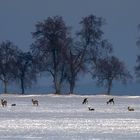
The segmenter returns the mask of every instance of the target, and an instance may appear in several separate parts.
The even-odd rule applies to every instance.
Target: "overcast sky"
[[[49,16],[53,16],[58,15],[62,16],[68,25],[73,27],[73,31],[78,30],[79,26],[78,24],[82,17],[86,16],[90,14],[93,14],[99,17],[102,17],[106,19],[106,24],[103,29],[105,34],[105,38],[107,38],[113,45],[115,55],[125,62],[129,69],[133,71],[133,68],[136,64],[136,55],[139,53],[137,48],[136,43],[138,36],[138,31],[137,27],[140,22],[140,0],[0,0],[0,40],[9,40],[13,42],[21,48],[25,50],[29,49],[30,44],[33,42],[31,32],[35,31],[35,25],[38,21],[42,21]]]

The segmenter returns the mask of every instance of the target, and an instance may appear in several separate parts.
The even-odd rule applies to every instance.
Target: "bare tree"
[[[16,66],[17,68],[15,75],[16,75],[16,78],[19,82],[20,80],[21,91],[22,89],[22,94],[24,94],[25,90],[26,87],[30,87],[30,86],[34,80],[35,82],[36,80],[36,72],[33,66],[33,60],[32,56],[30,52],[22,52],[22,51],[18,54]]]
[[[69,53],[68,51],[68,59],[69,57],[68,64],[68,71],[67,69],[68,75],[67,80],[68,80],[70,87],[70,93],[73,93],[74,87],[75,89],[76,80],[77,80],[80,73],[83,72],[85,73],[89,67],[88,63],[93,65],[93,61],[95,66],[97,59],[107,56],[107,54],[112,52],[112,47],[110,43],[106,40],[102,38],[103,32],[101,28],[104,24],[104,20],[102,18],[94,16],[95,15],[90,15],[81,19],[83,20],[80,22],[81,28],[81,30],[77,33],[77,37],[80,37],[75,39],[79,40],[77,42],[70,46],[72,46],[70,49]]]
[[[93,52],[94,50],[95,54],[99,49],[100,46],[101,48],[101,44],[103,33],[103,32],[101,28],[105,23],[104,19],[103,19],[99,17],[97,17],[93,15],[90,15],[81,19],[83,20],[80,23],[81,27],[82,26],[81,30],[76,34],[80,37],[80,40],[82,45],[84,56],[86,52],[86,54],[88,57],[89,58]]]
[[[81,31],[77,33],[80,38],[80,41],[82,45],[81,45],[83,49],[83,52],[81,56],[81,59],[85,59],[86,61],[87,62],[92,65],[94,64],[96,67],[96,64],[99,58],[101,58],[105,57],[113,51],[112,46],[108,41],[108,40],[103,38],[103,34],[104,34],[102,30],[102,26],[105,24],[105,20],[103,18],[94,16],[95,15],[90,15],[88,16],[83,18],[81,22],[80,23],[82,27]]]
[[[137,65],[136,67],[135,65],[135,74],[137,79],[140,80],[140,55],[137,55],[137,61],[136,59]],[[139,35],[137,42],[136,43],[139,49],[140,45],[140,37]],[[140,23],[138,26],[138,31],[140,31]]]
[[[56,16],[54,17],[49,17],[45,20],[36,24],[36,30],[37,31],[33,32],[33,38],[37,39],[35,41],[35,42],[32,47],[32,50],[35,57],[35,54],[38,54],[39,56],[38,58],[42,60],[40,66],[41,64],[41,69],[42,71],[46,71],[50,73],[53,79],[55,91],[56,94],[60,94],[61,92],[62,84],[65,79],[66,75],[65,67],[67,54],[67,49],[69,46],[70,35],[69,34],[69,30],[62,18],[63,17]]]
[[[90,69],[95,69],[98,61],[99,59],[107,57],[112,51],[112,46],[108,41],[108,40],[103,38],[104,33],[102,29],[102,27],[105,23],[105,21],[103,18],[94,16],[95,15],[90,15],[85,17],[84,17],[80,23],[81,27],[81,29],[77,34],[79,38],[80,43],[79,47],[80,53],[80,55],[78,55],[78,67],[79,65],[78,71],[81,66],[84,66],[85,69],[89,69],[90,72]]]
[[[126,83],[128,79],[131,79],[132,77],[130,73],[126,68],[124,63],[122,62],[117,58],[113,56],[109,57],[105,59],[101,59],[99,60],[96,68],[95,67],[92,73],[93,78],[97,77],[97,81],[98,85],[102,86],[106,86],[107,88],[107,93],[109,96],[111,89],[112,85],[114,80],[121,81],[124,83]]]
[[[137,58],[136,63],[137,61],[137,66],[135,66],[135,71],[136,77],[139,81],[140,77],[140,55],[138,55]]]
[[[15,77],[14,72],[15,74],[16,69],[15,69],[16,67],[17,55],[19,51],[19,50],[12,42],[8,41],[4,41],[0,43],[0,79],[4,84],[4,93],[7,93],[7,86],[9,81],[14,79]]]
[[[78,78],[78,76],[81,72],[85,72],[86,70],[86,66],[83,58],[82,57],[83,51],[77,48],[78,47],[72,47],[74,48],[70,48],[68,52],[66,53],[68,53],[68,57],[67,70],[66,75],[67,73],[67,80],[69,84],[70,88],[70,94],[73,94],[74,92],[75,85]]]
[[[138,47],[140,46],[140,36],[138,38],[136,43]],[[140,24],[138,25],[138,31],[140,31]],[[140,33],[140,32],[139,32]]]

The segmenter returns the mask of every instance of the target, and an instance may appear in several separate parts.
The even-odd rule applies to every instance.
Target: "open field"
[[[140,96],[114,96],[115,104],[113,105],[107,105],[106,101],[113,96],[100,95],[88,96],[73,95],[61,96],[56,96],[51,94],[49,95],[0,95],[0,98],[5,98],[8,102],[8,106],[4,107],[0,106],[0,140],[140,140]],[[39,107],[33,106],[31,101],[32,97],[39,100]],[[87,96],[89,100],[89,104],[85,105],[82,104],[82,100]],[[135,108],[135,112],[130,112],[126,109],[129,105]],[[95,108],[95,111],[89,111],[88,106]],[[10,105],[16,102],[16,106],[12,106]]]

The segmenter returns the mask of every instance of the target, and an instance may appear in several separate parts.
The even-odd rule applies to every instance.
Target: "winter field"
[[[0,98],[5,98],[8,102],[8,106],[4,107],[0,106],[0,140],[140,140],[140,96],[114,96],[115,105],[107,105],[106,101],[113,96],[99,95],[83,96],[76,95],[58,96],[49,94],[51,95],[0,95]],[[39,100],[39,106],[33,106],[31,100],[33,98]],[[85,97],[88,97],[89,101],[89,104],[83,106],[82,102]],[[132,106],[136,110],[133,112],[129,112],[127,109],[128,106]],[[95,111],[89,111],[88,106],[95,108]],[[16,102],[16,106],[12,106],[10,105]]]

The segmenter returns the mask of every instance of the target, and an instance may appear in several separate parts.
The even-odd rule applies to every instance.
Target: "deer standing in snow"
[[[6,107],[7,105],[7,101],[3,99],[1,99],[1,103],[3,107]]]
[[[84,104],[88,104],[88,98],[84,98],[83,102],[81,103]]]
[[[36,100],[32,99],[32,104],[38,106],[38,100]]]

